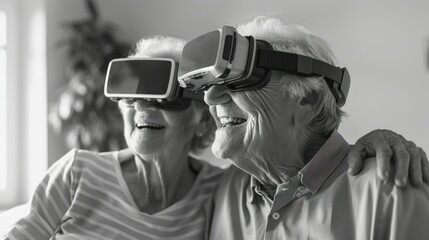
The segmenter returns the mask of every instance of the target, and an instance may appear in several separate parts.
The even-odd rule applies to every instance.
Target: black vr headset
[[[175,110],[181,110],[185,109],[189,106],[191,99],[196,100],[203,101],[204,96],[203,92],[197,93],[188,89],[181,88],[178,83],[177,78],[177,64],[173,59],[165,58],[122,58],[112,60],[109,64],[105,82],[104,92],[105,96],[110,98],[114,101],[124,101],[131,106],[137,100],[145,100],[162,109]]]
[[[320,76],[324,78],[335,98],[337,103],[340,107],[344,106],[350,86],[350,77],[346,68],[340,68],[310,57],[297,54],[278,51],[274,51],[270,43],[262,40],[257,40],[250,36],[243,37],[237,32],[235,28],[228,26],[223,26],[222,28],[205,34],[195,38],[186,44],[183,50],[179,65],[178,78],[181,86],[194,91],[200,90],[215,84],[227,84],[228,88],[233,91],[255,90],[264,87],[270,79],[271,75],[271,70],[277,70],[291,73],[303,76]]]

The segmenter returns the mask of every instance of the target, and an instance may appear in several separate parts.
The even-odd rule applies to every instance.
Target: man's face
[[[232,92],[224,85],[216,85],[209,88],[205,93],[205,102],[210,106],[210,110],[217,124],[216,136],[212,148],[213,153],[220,158],[227,158],[231,159],[233,163],[243,169],[247,169],[257,167],[265,162],[258,161],[269,161],[270,158],[284,158],[282,151],[278,148],[283,148],[291,139],[293,132],[292,125],[294,101],[286,95],[282,94],[280,88],[281,80],[276,80],[273,78],[265,87],[260,90]]]

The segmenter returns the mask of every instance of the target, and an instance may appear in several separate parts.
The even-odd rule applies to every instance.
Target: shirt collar
[[[310,190],[312,194],[315,194],[320,188],[329,176],[336,168],[346,155],[349,149],[349,145],[341,135],[335,130],[334,130],[326,141],[319,150],[313,157],[298,173],[297,177],[306,188]],[[251,189],[248,203],[249,202],[252,202],[254,198],[254,193],[261,195],[263,191],[260,189],[260,185],[256,178],[251,175],[250,189]]]
[[[299,171],[300,178],[303,185],[310,190],[313,194],[317,192],[329,176],[336,168],[346,155],[349,149],[349,145],[341,135],[335,130],[334,130],[326,141],[319,150],[307,164],[304,168]]]
[[[250,183],[250,191],[246,191],[248,192],[248,197],[247,195],[248,203],[254,202],[253,201],[256,193],[257,194],[262,196],[262,190],[260,189],[260,185],[256,178],[252,175],[251,174]]]

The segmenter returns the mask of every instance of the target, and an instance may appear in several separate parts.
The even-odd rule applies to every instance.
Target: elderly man
[[[287,24],[283,19],[259,17],[239,27],[238,32],[231,35],[238,40],[233,44],[228,43],[228,36],[223,41],[223,59],[227,59],[231,48],[235,59],[227,63],[228,70],[211,79],[193,72],[189,75],[180,75],[181,84],[188,87],[206,87],[205,100],[217,122],[218,127],[212,150],[217,157],[230,159],[233,165],[224,176],[215,195],[215,206],[210,235],[212,239],[428,239],[429,229],[426,222],[429,217],[429,186],[397,188],[392,181],[383,181],[377,178],[376,161],[366,161],[361,174],[357,177],[346,174],[351,147],[337,131],[344,112],[340,109],[347,96],[349,80],[347,70],[335,67],[334,56],[325,42],[302,27]],[[239,52],[248,47],[239,45],[246,42],[239,34],[265,40],[257,42],[255,59],[243,58],[242,62],[252,62],[259,68],[259,73],[240,66]],[[207,35],[192,42],[189,47],[201,46],[211,37]],[[217,59],[212,72],[221,69],[222,59]],[[229,78],[225,76],[236,72],[244,72],[243,77],[238,74]],[[419,149],[422,159],[427,160],[423,151]],[[285,57],[277,52],[293,53]],[[227,29],[223,27],[222,34],[226,35]],[[185,47],[181,63],[187,51]],[[274,70],[264,72],[264,68]],[[253,38],[247,37],[250,43]]]

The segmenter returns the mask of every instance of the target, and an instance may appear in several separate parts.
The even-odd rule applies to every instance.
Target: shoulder
[[[106,178],[110,176],[114,176],[118,170],[119,163],[117,161],[117,151],[111,152],[102,152],[102,153],[79,149],[72,149],[59,160],[58,163],[64,166],[65,171],[70,173],[70,177],[76,182],[81,181],[76,179],[93,178],[99,176],[103,178]]]
[[[73,149],[71,150],[65,154],[59,159],[50,166],[47,172],[47,175],[57,174],[61,172],[63,172],[70,171],[74,163],[75,157],[77,153],[80,150],[76,149]]]
[[[103,167],[103,165],[112,165],[117,159],[118,151],[106,152],[102,152],[100,153],[87,150],[77,149],[73,149],[67,154],[65,155],[72,155],[75,167],[89,167],[93,166],[98,167]]]
[[[391,165],[390,177],[388,181],[383,181],[378,178],[377,173],[377,166],[375,158],[369,158],[364,161],[364,166],[361,172],[355,176],[351,176],[347,173],[343,176],[348,180],[350,185],[348,190],[351,194],[351,203],[355,216],[360,216],[361,219],[367,219],[363,222],[358,221],[359,226],[366,226],[370,225],[375,229],[380,229],[374,234],[383,234],[381,229],[385,229],[385,232],[390,231],[391,234],[399,239],[426,239],[429,229],[426,222],[429,217],[429,186],[426,182],[422,187],[415,187],[410,184],[404,187],[397,187],[394,182],[394,170],[395,166]],[[376,239],[381,239],[381,237],[373,237]]]
[[[349,179],[351,185],[362,185],[360,186],[368,185],[372,185],[379,186],[382,182],[377,176],[377,168],[376,159],[374,158],[369,158],[364,160],[363,161],[363,165],[362,169],[358,174],[353,176],[349,175],[346,170],[344,173]],[[343,162],[347,163],[347,160]]]
[[[243,171],[234,165],[231,165],[227,170],[224,177],[225,181],[232,182],[241,182],[247,180],[245,179],[250,180],[250,175],[247,173]]]
[[[211,164],[207,161],[203,159],[197,159],[193,157],[190,157],[190,164],[193,169],[201,174],[202,174],[202,178],[204,179],[204,182],[219,182],[219,179],[225,174],[226,170],[225,168],[218,167]]]
[[[395,171],[395,166],[392,164],[390,168],[389,181],[382,181],[377,175],[377,164],[375,158],[371,158],[364,160],[364,165],[362,171],[354,177],[347,174],[352,190],[361,196],[366,193],[369,194],[365,196],[376,198],[379,200],[384,199],[388,201],[402,202],[401,205],[415,203],[420,201],[425,205],[429,204],[429,185],[425,184],[420,187],[415,187],[410,184],[400,188],[396,186],[394,181]]]
[[[226,184],[242,185],[247,182],[250,181],[250,177],[252,177],[247,173],[243,171],[234,165],[231,165],[227,170],[222,180]]]
[[[230,194],[241,194],[245,192],[248,187],[250,183],[251,176],[245,172],[233,165],[231,165],[225,172],[220,180],[216,194],[219,196],[227,196]]]

